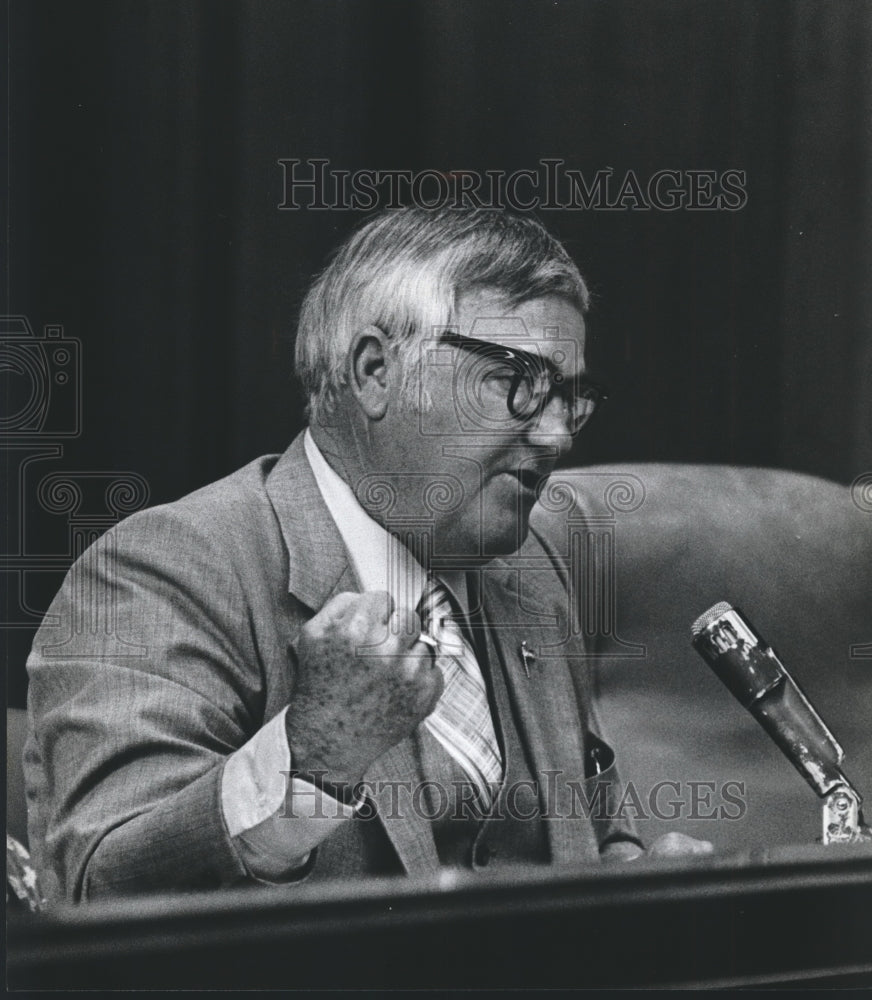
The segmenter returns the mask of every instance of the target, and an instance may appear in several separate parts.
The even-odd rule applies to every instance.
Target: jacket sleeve
[[[264,722],[264,680],[252,621],[259,611],[250,605],[219,534],[184,513],[164,506],[133,516],[100,538],[73,566],[38,632],[28,664],[30,732],[26,758],[31,838],[40,872],[45,872],[49,897],[79,900],[101,895],[165,889],[204,888],[232,883],[248,876],[244,851],[229,833],[222,801],[222,778],[227,760],[259,731]]]
[[[166,508],[156,508],[126,520],[98,540],[73,566],[36,637],[28,663],[31,737],[26,755],[31,832],[40,868],[56,881],[52,894],[76,900],[103,894],[183,886],[200,887],[233,882],[246,874],[228,836],[219,801],[224,760],[258,727],[262,688],[241,588],[226,557],[200,528]]]
[[[311,870],[315,847],[355,812],[292,775],[283,715],[264,719],[266,683],[253,621],[265,611],[240,582],[219,530],[167,506],[132,517],[99,539],[71,569],[36,638],[28,664],[31,737],[26,753],[31,817],[31,842],[50,897],[77,900],[108,894],[220,886],[246,878],[272,882],[297,881]]]

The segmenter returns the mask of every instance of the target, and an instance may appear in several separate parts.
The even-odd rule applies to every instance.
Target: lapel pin
[[[529,647],[526,640],[522,640],[520,647],[520,652],[526,676],[530,678],[530,664],[535,662],[537,658],[536,655]]]

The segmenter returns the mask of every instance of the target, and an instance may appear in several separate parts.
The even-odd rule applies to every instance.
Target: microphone
[[[859,810],[861,798],[841,770],[845,752],[777,656],[738,609],[725,602],[720,602],[701,615],[692,625],[692,645],[736,698],[757,720],[816,793],[824,799],[824,843],[849,842],[864,838]]]

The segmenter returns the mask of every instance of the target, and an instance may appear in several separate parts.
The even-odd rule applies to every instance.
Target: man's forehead
[[[532,354],[547,362],[549,367],[567,374],[581,374],[585,369],[585,322],[582,312],[568,299],[559,295],[544,296],[513,305],[498,290],[480,289],[459,297],[455,318],[454,328],[462,335]]]
[[[522,347],[521,341],[535,341],[559,339],[573,340],[583,347],[585,331],[584,317],[579,309],[568,299],[559,295],[548,295],[524,301],[514,306],[499,289],[479,288],[462,293],[458,298],[454,325],[462,334],[493,342]]]

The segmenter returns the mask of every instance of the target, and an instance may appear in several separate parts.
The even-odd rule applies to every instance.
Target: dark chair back
[[[713,840],[726,849],[813,841],[821,835],[820,800],[750,715],[736,701],[690,646],[690,623],[722,599],[741,608],[778,654],[846,751],[845,772],[862,795],[872,796],[872,504],[855,490],[809,476],[774,470],[652,464],[589,468],[562,473],[550,485],[536,519],[556,545],[569,552],[573,531],[582,587],[582,617],[602,655],[596,661],[602,721],[647,816],[638,824],[646,840],[672,828]],[[568,519],[561,484],[577,498],[584,521]]]

